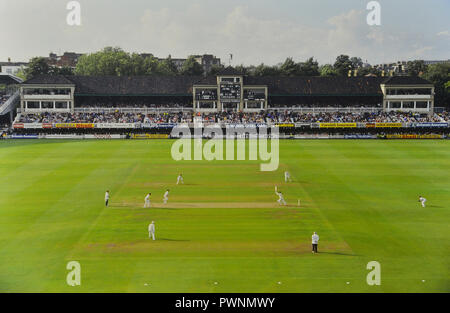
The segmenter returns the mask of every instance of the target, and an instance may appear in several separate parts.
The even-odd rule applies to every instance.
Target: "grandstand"
[[[10,74],[0,73],[0,125],[2,129],[6,128],[12,123],[16,110],[17,106],[19,102],[19,84],[23,82],[21,79],[15,76]]]
[[[15,133],[22,134],[88,133],[111,134],[159,133],[168,134],[173,127],[181,123],[186,123],[193,127],[193,122],[218,123],[225,127],[231,124],[277,125],[283,134],[292,135],[308,132],[371,133],[409,131],[413,126],[415,131],[430,132],[431,128],[443,133],[448,129],[449,115],[445,112],[434,113],[434,86],[426,80],[415,77],[259,77],[244,76],[230,67],[215,76],[137,76],[133,77],[111,76],[106,77],[41,75],[24,82],[20,88],[20,109],[14,123]]]

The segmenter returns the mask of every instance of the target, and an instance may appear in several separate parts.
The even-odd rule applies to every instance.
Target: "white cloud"
[[[14,14],[7,14],[0,19],[0,37],[5,44],[0,50],[0,60],[8,58],[27,60],[31,56],[46,55],[51,51],[60,52],[69,51],[90,52],[98,50],[107,45],[120,46],[128,51],[149,52],[159,56],[185,57],[189,54],[213,53],[225,60],[229,53],[234,53],[235,63],[254,64],[275,64],[290,56],[297,60],[304,60],[312,55],[322,63],[333,62],[337,55],[344,54],[361,57],[371,63],[377,63],[416,58],[442,58],[447,52],[449,31],[442,31],[433,36],[411,30],[401,31],[399,27],[389,26],[388,20],[384,18],[382,26],[367,26],[366,21],[367,10],[352,10],[329,18],[324,24],[305,25],[302,21],[271,17],[270,11],[265,14],[255,14],[251,7],[239,5],[215,11],[208,0],[208,7],[204,1],[185,2],[182,6],[172,6],[168,3],[156,8],[148,9],[134,15],[124,15],[113,10],[128,9],[120,5],[102,10],[99,2],[82,1],[82,27],[70,27],[65,24],[65,5],[57,5],[61,1],[49,0],[31,1],[17,0],[0,1],[1,12],[18,12]]]

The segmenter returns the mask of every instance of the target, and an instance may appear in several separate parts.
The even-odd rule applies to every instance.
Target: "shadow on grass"
[[[362,256],[360,255],[348,253],[338,252],[318,252],[318,254],[328,254],[335,255],[350,256]]]
[[[160,238],[156,240],[162,241],[166,241],[179,242],[188,242],[191,240],[182,240],[172,239],[164,238]]]

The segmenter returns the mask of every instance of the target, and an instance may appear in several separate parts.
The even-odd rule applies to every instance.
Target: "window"
[[[428,108],[428,102],[426,101],[417,101],[416,104],[416,108]]]
[[[68,106],[68,102],[61,102],[57,101],[56,103],[55,101],[55,108],[58,109],[66,109],[70,106]]]
[[[403,108],[408,108],[406,109],[414,108],[414,102],[412,101],[404,101],[403,104]]]
[[[43,101],[41,105],[42,109],[53,109],[53,102],[49,101]]]
[[[29,101],[27,102],[26,103],[26,108],[31,109],[39,109],[40,105],[39,107],[39,102],[35,101]]]

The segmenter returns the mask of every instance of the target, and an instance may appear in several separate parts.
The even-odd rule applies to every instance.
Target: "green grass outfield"
[[[280,141],[280,166],[277,172],[260,172],[257,161],[172,161],[170,154],[171,140],[138,141],[0,141],[0,292],[449,292],[450,236],[450,141]],[[81,286],[71,287],[66,284],[66,264],[73,259],[81,263]],[[368,286],[366,281],[368,261],[378,261],[381,265],[381,286]],[[318,255],[311,255],[310,242],[313,231],[317,231],[321,238]],[[290,207],[278,207],[273,185],[279,185]],[[147,225],[156,220],[157,242],[148,240]],[[151,191],[156,208],[142,209],[144,196]],[[169,205],[161,209],[162,196],[166,187],[171,189]],[[105,189],[111,189],[111,206],[105,209],[103,201]],[[290,171],[295,182],[288,184],[282,182],[285,169]],[[175,186],[178,172],[184,173],[185,185]],[[428,199],[428,208],[422,208],[417,199],[420,194]],[[302,208],[296,207],[297,199],[302,199]]]

